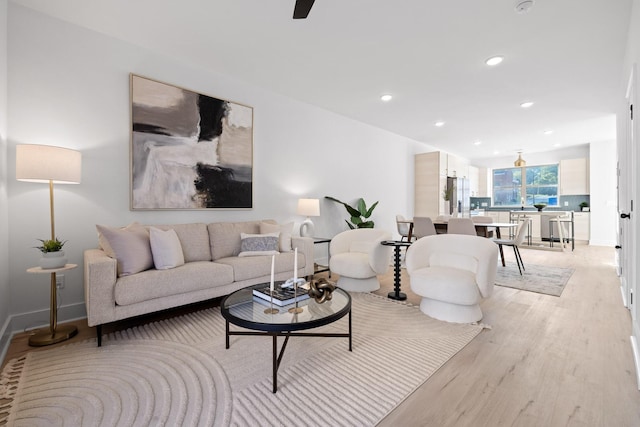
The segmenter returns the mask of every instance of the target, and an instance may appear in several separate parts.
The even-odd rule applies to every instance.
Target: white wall
[[[8,264],[8,253],[9,243],[8,235],[7,170],[7,0],[0,0],[0,349],[2,349],[10,337],[7,333],[7,325],[10,303],[10,294]],[[0,359],[5,355],[0,350]]]
[[[150,224],[266,219],[303,221],[294,214],[298,197],[321,197],[328,195],[350,202],[361,196],[369,203],[380,202],[373,215],[376,226],[395,231],[395,214],[413,212],[413,152],[424,147],[414,141],[263,90],[214,72],[195,68],[120,41],[54,19],[14,4],[9,4],[9,73],[8,112],[9,131],[8,152],[9,176],[15,176],[15,144],[38,143],[63,146],[80,150],[83,156],[83,176],[81,185],[56,186],[56,231],[61,238],[69,241],[65,247],[70,262],[82,265],[82,251],[97,245],[95,224],[124,225],[132,221]],[[254,209],[245,211],[129,211],[129,76],[131,72],[213,96],[252,106],[254,110]],[[12,329],[48,323],[48,277],[27,274],[24,270],[38,262],[39,254],[33,247],[49,230],[48,190],[46,186],[9,180],[9,278],[11,286]],[[82,280],[82,267],[66,273],[66,289],[62,292],[59,318],[63,320],[84,315]],[[315,218],[317,235],[330,237],[345,228],[346,212],[342,206],[322,200],[320,218]]]
[[[617,162],[615,141],[590,144],[590,185],[591,223],[589,244],[614,247],[616,243],[617,225]]]

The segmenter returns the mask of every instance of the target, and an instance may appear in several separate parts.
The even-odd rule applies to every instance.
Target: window
[[[493,206],[519,206],[523,204],[526,206],[532,206],[539,203],[545,203],[550,206],[558,206],[558,164],[546,165],[517,168],[495,169],[493,172]],[[522,184],[522,175],[524,173],[526,178],[524,188]]]

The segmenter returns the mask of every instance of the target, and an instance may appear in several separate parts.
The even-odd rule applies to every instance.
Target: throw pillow
[[[278,254],[279,240],[279,233],[257,234],[249,234],[241,233],[241,250],[238,255],[239,257],[263,255],[271,255]]]
[[[273,224],[264,222],[260,222],[260,234],[276,233],[280,233],[279,240],[280,248],[280,252],[288,252],[292,251],[292,241],[291,239],[293,231],[293,227],[294,223],[292,222],[284,224]]]
[[[155,227],[150,227],[150,243],[154,265],[157,270],[171,269],[184,264],[184,256],[180,241],[174,229],[170,229],[165,231],[159,229]]]
[[[107,255],[117,260],[118,276],[124,276],[134,274],[149,269],[153,267],[153,259],[150,244],[149,233],[144,226],[137,223],[133,223],[123,228],[117,228],[100,225],[96,225],[99,236],[98,236],[101,246]]]

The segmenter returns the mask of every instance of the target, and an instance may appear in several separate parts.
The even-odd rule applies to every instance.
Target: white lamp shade
[[[298,204],[297,210],[297,214],[309,217],[310,216],[319,216],[320,214],[319,199],[299,199]]]
[[[37,182],[47,183],[52,180],[54,183],[69,184],[79,184],[81,181],[81,153],[74,150],[55,146],[37,145],[16,145],[16,179],[20,181]]]

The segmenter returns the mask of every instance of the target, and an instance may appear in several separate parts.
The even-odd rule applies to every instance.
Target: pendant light
[[[514,162],[514,166],[519,167],[525,167],[526,165],[526,161],[522,159],[521,154],[521,152],[518,152],[518,159]]]

